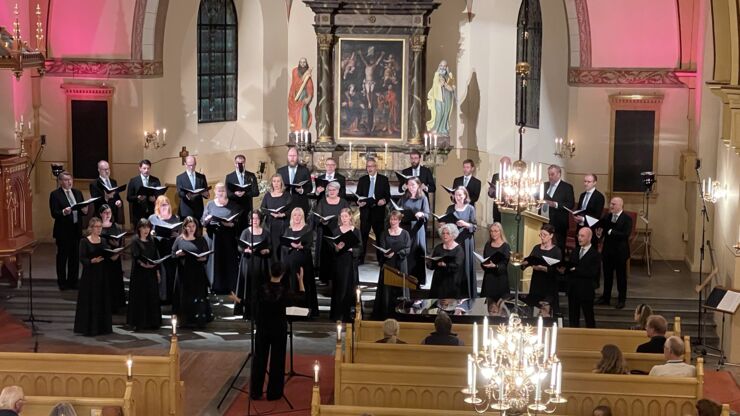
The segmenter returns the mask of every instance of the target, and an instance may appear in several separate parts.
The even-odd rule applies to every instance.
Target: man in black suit
[[[377,161],[373,158],[366,159],[366,168],[367,174],[359,178],[357,186],[357,195],[371,197],[377,201],[373,204],[368,204],[364,202],[358,202],[360,209],[361,232],[363,253],[360,257],[360,263],[364,261],[370,229],[372,229],[378,240],[384,231],[384,227],[386,212],[386,205],[391,198],[389,181],[387,177],[381,174],[377,173]]]
[[[129,202],[131,223],[134,230],[140,218],[147,218],[154,213],[154,204],[156,196],[147,197],[139,194],[142,187],[147,186],[155,187],[156,186],[161,186],[160,182],[158,178],[150,175],[151,162],[147,159],[144,159],[139,162],[139,170],[140,174],[130,179],[127,188],[127,201]]]
[[[339,196],[345,199],[346,195],[346,178],[342,175],[336,172],[337,164],[336,160],[333,158],[327,158],[325,161],[326,172],[318,177],[317,179],[322,179],[328,183],[334,181],[338,182],[340,185],[340,189]],[[325,190],[325,187],[321,186],[317,186],[315,192],[319,199],[323,198]]]
[[[249,225],[250,216],[248,215],[253,209],[253,198],[259,196],[259,188],[256,176],[255,174],[245,169],[246,159],[245,155],[239,154],[234,159],[235,171],[228,174],[225,179],[227,186],[227,195],[229,199],[235,201],[239,206],[243,215],[238,216],[237,225],[238,235]],[[228,187],[228,183],[232,183],[242,185],[251,184],[243,191],[231,191]]]
[[[496,198],[496,187],[499,181],[499,173],[494,173],[489,184],[488,194],[489,198]],[[492,211],[492,217],[494,222],[501,222],[501,213],[499,209],[498,210],[498,206],[494,201]]]
[[[623,200],[618,197],[613,197],[610,202],[609,214],[605,215],[595,226],[597,237],[604,238],[602,253],[604,276],[604,288],[601,298],[597,301],[596,305],[610,305],[610,300],[614,273],[616,272],[618,295],[617,309],[624,309],[627,292],[627,277],[626,273],[627,261],[630,255],[629,246],[629,240],[632,230],[632,219],[627,215],[623,213]]]
[[[475,162],[471,159],[466,159],[463,163],[463,175],[454,179],[452,188],[455,189],[460,186],[462,186],[466,188],[468,192],[471,204],[473,205],[479,200],[481,189],[481,181],[473,176],[475,169]]]
[[[309,201],[307,195],[311,188],[311,183],[309,170],[304,166],[299,164],[298,159],[298,153],[296,147],[292,147],[288,150],[287,159],[287,165],[278,169],[277,173],[281,175],[286,186],[290,191],[292,198],[292,207],[301,207],[307,219],[309,209]],[[290,184],[302,183],[304,181],[306,182],[301,186],[287,186]]]
[[[436,189],[435,181],[432,173],[429,168],[420,165],[421,161],[421,156],[420,152],[416,150],[412,150],[409,155],[411,166],[401,171],[401,173],[407,176],[411,176],[418,177],[422,184],[422,189],[427,195],[430,193],[435,193]],[[399,192],[404,193],[406,188],[406,181],[400,181],[399,186]]]
[[[56,262],[57,282],[60,290],[77,289],[79,270],[79,248],[83,215],[87,214],[88,206],[73,210],[72,205],[85,200],[81,192],[73,187],[73,178],[71,174],[65,171],[58,175],[59,188],[50,193],[49,202],[50,213],[54,219],[53,234],[57,247]]]
[[[597,184],[597,174],[590,173],[584,176],[584,191],[579,197],[578,205],[576,206],[576,210],[585,210],[574,217],[578,231],[583,227],[588,226],[585,217],[589,216],[595,219],[600,219],[602,214],[605,203],[605,196],[596,188]],[[592,244],[596,244],[598,241],[594,232],[593,235]]]
[[[659,315],[650,315],[646,323],[646,334],[651,340],[638,346],[636,352],[641,353],[651,353],[662,354],[664,351],[664,345],[666,341],[667,322],[663,316]]]
[[[185,161],[186,171],[180,174],[176,178],[176,185],[180,201],[178,210],[178,214],[181,220],[189,216],[191,216],[198,220],[202,217],[204,209],[204,198],[208,199],[210,195],[208,189],[198,193],[189,192],[185,190],[194,190],[207,188],[207,180],[205,175],[196,171],[197,161],[194,156],[187,156]]]
[[[583,226],[578,232],[577,237],[580,249],[572,252],[569,261],[575,265],[567,271],[567,287],[569,314],[569,327],[580,327],[580,311],[583,310],[586,328],[595,328],[594,307],[594,288],[599,279],[601,271],[601,258],[596,245],[592,245],[592,229]]]
[[[108,189],[117,187],[117,180],[110,178],[110,167],[108,161],[102,160],[98,162],[97,167],[99,174],[99,178],[89,184],[89,188],[91,197],[100,197],[94,203],[95,215],[98,215],[99,209],[103,204],[107,204],[111,208],[113,221],[120,224],[124,223],[121,197],[118,191],[110,192],[105,191],[107,186]]]
[[[565,254],[565,245],[569,224],[569,213],[565,208],[572,209],[575,203],[574,196],[574,191],[572,185],[566,182],[561,179],[562,171],[560,167],[556,165],[551,165],[548,169],[548,177],[549,181],[545,183],[544,187],[545,195],[544,194],[545,203],[541,211],[542,215],[549,216],[549,223],[555,228],[556,244]]]

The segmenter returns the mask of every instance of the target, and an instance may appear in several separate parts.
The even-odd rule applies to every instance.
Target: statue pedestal
[[[507,240],[513,253],[517,251],[525,256],[531,251],[532,247],[540,243],[539,234],[542,225],[549,222],[548,218],[531,211],[525,211],[521,213],[520,221],[516,221],[517,214],[515,210],[508,208],[500,208],[501,216],[501,222],[506,235]],[[520,282],[519,288],[520,292],[528,292],[532,273],[532,268],[527,268],[524,272],[520,268],[510,265],[508,271],[511,287]],[[517,241],[517,233],[520,237]]]

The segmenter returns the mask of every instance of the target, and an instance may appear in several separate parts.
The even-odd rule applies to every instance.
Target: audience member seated
[[[429,345],[437,345],[460,346],[464,345],[463,341],[458,338],[456,334],[452,333],[452,322],[448,315],[445,312],[441,311],[437,315],[434,323],[435,331],[433,332],[422,341],[422,344]]]
[[[648,375],[655,376],[684,377],[696,377],[696,368],[692,365],[686,364],[683,360],[685,349],[683,340],[676,336],[671,336],[665,341],[664,348],[664,353],[666,360],[666,364],[654,366]]]
[[[19,386],[6,386],[0,393],[0,416],[18,416],[22,410],[25,400],[23,389]]]
[[[488,314],[490,316],[509,318],[510,312],[504,301],[504,298],[499,298],[497,302],[494,298],[489,297],[486,301]]]
[[[77,413],[71,403],[66,402],[62,402],[55,405],[52,409],[49,416],[77,416]]]
[[[696,402],[697,416],[721,416],[722,409],[721,405],[711,400],[707,399],[701,399]]]
[[[114,406],[104,406],[102,410],[101,416],[123,416],[123,412],[121,408],[122,407]]]
[[[611,344],[607,344],[602,347],[600,360],[593,371],[594,373],[613,374],[628,374],[629,372],[626,361],[620,349],[615,345]]]
[[[667,321],[660,315],[652,315],[648,317],[645,330],[647,335],[650,339],[650,341],[639,346],[638,347],[636,352],[641,353],[656,353],[658,354],[663,353],[666,339],[665,334],[667,330]]]
[[[400,326],[397,320],[393,319],[385,319],[383,326],[384,338],[375,342],[379,343],[406,344],[406,342],[402,341],[398,337]]]
[[[602,405],[601,405],[594,408],[592,416],[612,416],[612,413],[610,407]]]
[[[653,310],[649,305],[645,304],[639,304],[636,308],[634,314],[634,318],[635,324],[629,328],[632,330],[646,330],[647,321],[650,316],[653,315]]]

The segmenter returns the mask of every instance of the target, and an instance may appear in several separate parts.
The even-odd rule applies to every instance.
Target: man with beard
[[[421,182],[423,191],[428,195],[430,193],[435,193],[436,189],[435,181],[432,173],[429,168],[420,165],[421,161],[421,156],[420,152],[416,150],[412,150],[409,155],[411,166],[401,171],[401,173],[407,177],[417,177]],[[399,192],[403,193],[406,189],[406,179],[402,177],[399,177]]]
[[[288,99],[288,114],[291,132],[304,129],[309,129],[312,121],[311,113],[309,107],[314,95],[314,88],[310,70],[306,58],[300,58],[298,66],[292,70],[291,83]]]
[[[308,218],[309,208],[309,201],[307,195],[311,188],[310,174],[306,166],[299,164],[298,159],[298,153],[296,147],[292,147],[288,150],[287,159],[287,165],[279,168],[276,172],[283,177],[283,182],[291,195],[293,207],[299,207],[304,211],[304,215]]]

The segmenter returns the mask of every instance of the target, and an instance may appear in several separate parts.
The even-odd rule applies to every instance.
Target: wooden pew
[[[22,412],[23,416],[48,416],[55,405],[62,402],[70,403],[74,408],[78,415],[91,415],[93,411],[99,411],[108,406],[121,408],[124,416],[136,416],[134,401],[133,384],[129,382],[126,386],[123,397],[115,398],[79,397],[53,396],[44,396],[26,395],[24,407]]]
[[[408,408],[397,408],[358,406],[321,405],[317,413],[312,413],[311,416],[358,416],[366,413],[375,416],[396,416],[400,415],[409,416],[470,416],[475,414],[472,409],[455,411],[455,410],[416,409]],[[492,412],[485,414],[495,415],[499,415],[499,412]]]
[[[20,353],[0,352],[0,385],[20,385],[26,394],[34,396],[92,397],[101,398],[123,398],[127,382],[125,361],[128,357],[124,355],[60,354],[48,353]],[[170,415],[179,416],[183,415],[182,402],[184,383],[180,380],[179,351],[176,338],[173,338],[168,356],[133,356],[133,391],[135,415]]]

